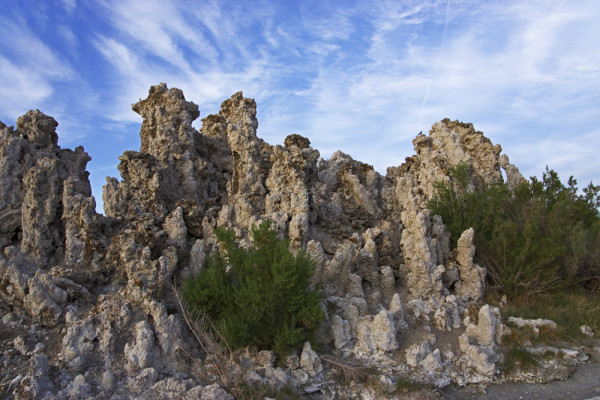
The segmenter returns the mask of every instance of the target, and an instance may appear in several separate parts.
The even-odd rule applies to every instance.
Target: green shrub
[[[208,263],[208,267],[185,282],[183,295],[187,306],[194,310],[205,312],[212,320],[216,329],[227,345],[236,348],[252,345],[262,348],[271,348],[281,355],[300,346],[305,340],[314,340],[313,333],[324,317],[320,304],[320,294],[317,288],[312,288],[310,279],[316,267],[308,254],[301,250],[294,255],[289,252],[289,241],[279,240],[270,228],[270,222],[266,221],[251,230],[253,247],[245,249],[236,243],[234,231],[216,227],[215,233],[222,252],[213,254]]]
[[[265,384],[249,385],[251,384],[243,383],[231,389],[231,393],[234,394],[237,400],[264,400],[266,397],[274,400],[296,400],[302,398],[300,393],[291,386],[284,386],[279,389]]]
[[[506,373],[513,373],[518,366],[521,371],[530,371],[539,366],[539,362],[534,355],[521,346],[513,345],[508,351],[505,355],[504,361],[502,365],[502,370]]]
[[[461,163],[449,169],[451,183],[443,182],[437,182],[433,185],[437,192],[428,203],[428,207],[434,215],[440,215],[451,235],[452,246],[455,247],[460,236],[465,230],[473,227],[478,236],[490,237],[503,218],[503,207],[512,194],[504,184],[497,184],[489,185],[482,190],[475,191],[470,189],[471,179],[470,165],[466,163]]]
[[[549,319],[557,323],[559,328],[556,333],[559,339],[585,339],[586,337],[580,330],[581,325],[587,325],[591,326],[594,332],[600,331],[600,297],[596,294],[590,294],[581,289],[570,293],[557,293],[540,297],[532,297],[528,299],[520,299],[512,302],[504,309],[502,314],[507,318],[511,316],[516,316],[528,319],[536,319],[538,318]]]
[[[452,242],[454,246],[463,231],[471,227],[475,229],[476,261],[487,268],[489,280],[497,288],[515,298],[522,295],[550,293],[582,285],[593,291],[600,289],[600,219],[598,208],[600,201],[600,186],[590,185],[579,194],[576,181],[571,177],[566,187],[562,184],[556,172],[547,169],[541,181],[534,177],[510,191],[505,184],[491,184],[479,190],[471,190],[470,165],[462,163],[450,169],[451,183],[439,182],[435,185],[436,193],[428,205],[433,214],[440,215],[451,234]]]
[[[417,392],[423,390],[432,389],[428,385],[412,380],[406,377],[399,377],[396,384],[396,388],[395,392],[398,393],[413,392]]]

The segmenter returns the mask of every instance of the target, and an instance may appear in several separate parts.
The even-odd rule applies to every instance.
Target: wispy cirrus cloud
[[[0,67],[11,80],[2,81],[3,93],[27,91],[19,100],[61,98],[52,105],[74,106],[62,97],[76,97],[83,87],[87,101],[76,104],[83,113],[98,110],[97,126],[116,143],[109,150],[92,143],[111,166],[124,146],[135,149],[140,118],[130,110],[131,103],[146,96],[149,86],[161,82],[183,89],[186,97],[199,105],[203,116],[218,111],[219,103],[238,90],[258,101],[259,135],[272,143],[282,143],[286,135],[295,132],[307,136],[326,158],[338,148],[384,172],[387,166],[399,164],[413,152],[411,139],[444,117],[471,122],[505,150],[526,175],[540,174],[539,166],[546,163],[563,174],[581,176],[584,182],[600,169],[599,161],[588,150],[597,132],[600,82],[600,23],[600,6],[589,0],[584,0],[576,6],[563,0],[490,2],[466,0],[353,1],[342,6],[335,2],[204,1],[199,5],[193,1],[119,0],[85,3],[65,0],[61,13],[33,16],[41,24],[20,23],[18,18],[10,20],[30,43],[40,43],[48,49],[40,52],[49,69],[42,69],[13,56],[12,44],[1,40]],[[55,22],[61,46],[46,42],[50,21]],[[93,131],[83,129],[84,134],[93,137]],[[73,127],[81,119],[72,116]],[[11,27],[3,24],[0,34]],[[94,167],[104,172],[105,164]],[[563,149],[560,156],[553,146]]]
[[[72,13],[75,8],[77,5],[76,0],[62,0],[63,6],[67,12],[68,13]]]
[[[527,147],[513,158],[520,165],[525,165],[526,174],[540,174],[535,169],[541,162],[529,162],[533,154],[538,160],[545,156],[538,149],[539,140],[525,140],[534,133],[528,130],[536,124],[554,139],[550,142],[573,156],[552,157],[558,170],[574,172],[572,160],[582,156],[599,170],[598,161],[589,155],[586,142],[581,142],[564,132],[580,129],[577,122],[598,118],[590,115],[590,104],[598,104],[598,47],[595,43],[600,34],[596,18],[600,10],[590,2],[580,9],[564,2],[527,3],[515,2],[505,4],[445,1],[398,8],[389,13],[367,14],[372,20],[371,44],[367,53],[371,61],[363,63],[358,73],[334,66],[325,68],[302,95],[317,99],[309,131],[324,130],[330,142],[337,142],[359,151],[350,153],[359,157],[368,149],[379,156],[371,158],[381,172],[395,158],[401,162],[406,152],[411,153],[410,139],[420,130],[426,131],[432,123],[445,117],[473,122],[496,142],[504,143],[506,151],[518,146]],[[347,121],[356,121],[354,130],[350,130]],[[447,24],[447,38],[443,40],[445,20]],[[393,149],[390,143],[406,143]],[[325,143],[325,148],[330,148],[335,143]],[[448,10],[448,19],[443,15]]]
[[[133,1],[129,2],[106,2],[105,7],[114,29],[111,35],[102,35],[94,44],[97,49],[115,68],[121,78],[112,84],[121,90],[121,95],[115,105],[115,119],[128,118],[117,110],[134,99],[145,95],[149,86],[163,81],[183,89],[189,97],[194,95],[194,101],[203,103],[220,101],[240,89],[240,85],[256,87],[252,82],[265,76],[269,68],[260,53],[242,60],[240,56],[248,53],[241,41],[244,33],[236,30],[233,23],[225,19],[213,21],[209,16],[219,17],[223,12],[216,3],[209,3],[202,8],[202,13],[196,12],[187,13],[183,3]],[[222,31],[232,31],[231,37],[224,35]],[[236,63],[241,65],[236,69],[229,66]]]
[[[4,37],[0,44],[0,102],[1,117],[8,119],[7,123],[11,123],[26,110],[32,108],[37,108],[55,92],[55,84],[68,81],[73,77],[73,68],[52,50],[35,34],[29,28],[25,19],[20,18],[12,19],[0,17],[0,37]]]

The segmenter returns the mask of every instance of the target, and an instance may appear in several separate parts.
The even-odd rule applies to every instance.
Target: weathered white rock
[[[260,385],[264,384],[264,378],[255,371],[254,370],[250,370],[248,371],[247,371],[244,377],[244,380],[247,384],[252,385]]]
[[[408,307],[409,311],[413,314],[415,318],[424,320],[425,321],[430,321],[430,314],[434,312],[431,303],[420,299],[416,300],[412,300],[408,303]]]
[[[406,356],[406,364],[414,368],[420,367],[422,362],[427,358],[432,351],[432,346],[434,346],[436,342],[436,339],[434,335],[427,335],[424,340],[414,344],[408,348],[405,352]]]
[[[1,298],[8,304],[15,304],[22,305],[25,298],[28,294],[28,285],[29,275],[21,271],[21,270],[15,263],[2,260],[0,260],[0,277],[3,289],[5,290],[0,291]]]
[[[497,357],[493,350],[489,347],[476,345],[470,343],[470,339],[465,333],[459,337],[459,348],[465,355],[469,367],[474,368],[476,372],[486,377],[492,377],[496,372],[495,362],[497,361]]]
[[[197,239],[190,251],[189,275],[196,273],[206,266],[206,248],[205,241],[201,239]]]
[[[381,269],[381,276],[380,280],[382,300],[383,304],[390,304],[394,295],[397,294],[396,285],[396,280],[392,268],[389,266],[382,266]]]
[[[89,384],[86,380],[84,376],[80,374],[81,375],[77,375],[73,381],[71,390],[70,390],[69,394],[71,398],[80,399],[84,399],[88,397],[91,388]]]
[[[441,351],[437,348],[430,353],[421,361],[420,366],[426,370],[432,372],[442,372],[443,368],[442,358],[441,355]]]
[[[145,321],[141,321],[135,325],[135,342],[126,344],[124,350],[124,354],[127,360],[129,368],[133,370],[138,370],[147,368],[153,366],[159,357],[158,350],[156,347],[154,337],[154,333],[149,324]]]
[[[265,379],[271,386],[279,388],[288,384],[289,379],[290,379],[288,375],[283,369],[279,367],[275,368],[268,366],[264,368]]]
[[[481,132],[475,131],[472,125],[446,119],[433,125],[428,136],[419,134],[413,141],[416,154],[399,167],[388,169],[388,177],[394,177],[393,192],[401,209],[425,209],[427,201],[434,195],[434,184],[439,181],[450,181],[446,168],[465,162],[471,165],[472,181],[472,187],[482,188],[484,184],[503,181],[499,165],[500,146],[492,144]]]
[[[183,397],[194,384],[192,380],[181,380],[169,377],[170,378],[163,379],[157,382],[144,392],[143,395],[146,398],[174,399]]]
[[[102,373],[99,383],[99,387],[101,391],[109,392],[113,390],[115,386],[116,382],[116,381],[115,377],[113,373],[107,370]]]
[[[499,159],[499,163],[502,168],[506,173],[506,184],[511,191],[520,184],[526,182],[526,179],[523,177],[518,168],[510,163],[509,158],[505,153]]]
[[[361,354],[368,355],[372,355],[379,351],[384,352],[389,352],[398,349],[399,345],[396,336],[398,330],[395,321],[395,314],[391,311],[383,309],[374,317],[364,317],[360,318],[357,327],[357,340],[354,348]]]
[[[467,365],[475,370],[482,377],[473,377],[474,380],[485,381],[492,377],[496,374],[496,362],[500,361],[500,356],[496,351],[496,344],[500,344],[504,334],[508,333],[508,329],[501,321],[500,313],[498,307],[492,307],[486,304],[479,309],[478,318],[478,324],[469,324],[464,334],[459,337],[459,346],[464,355]]]
[[[457,294],[465,299],[475,302],[480,301],[483,295],[483,291],[485,286],[485,278],[486,274],[485,270],[478,265],[473,263],[473,259],[475,252],[475,246],[473,245],[474,233],[474,229],[470,228],[463,232],[457,243],[457,260],[460,277],[460,284],[458,287]]]
[[[385,351],[391,351],[396,350],[399,346],[397,339],[396,340],[397,329],[394,322],[394,314],[386,310],[381,310],[373,319],[371,326],[371,332],[374,336],[374,340],[378,350]]]
[[[257,364],[264,367],[268,367],[272,366],[276,358],[276,356],[274,352],[269,350],[262,350],[258,352],[254,358]]]
[[[25,341],[22,336],[19,336],[13,340],[13,345],[17,351],[18,351],[23,355],[27,355],[29,352],[28,346],[26,345]]]
[[[337,249],[334,257],[325,264],[323,271],[323,276],[329,295],[344,296],[348,283],[348,277],[351,271],[352,260],[357,248],[353,243],[347,242],[343,242]]]
[[[455,296],[451,295],[444,298],[443,302],[434,313],[434,323],[437,328],[441,330],[445,330],[450,331],[454,328],[455,329],[460,328],[461,324],[460,309]]]
[[[177,248],[183,248],[186,243],[187,232],[187,228],[185,224],[183,214],[183,210],[181,206],[179,206],[166,217],[164,224],[164,228],[167,232],[169,240],[169,243]]]
[[[49,378],[49,365],[47,356],[39,355],[35,354],[31,359],[31,367],[32,387],[34,392],[40,397],[44,392],[54,389],[54,385],[52,383]]]
[[[421,211],[412,210],[402,211],[402,220],[406,227],[403,231],[401,243],[404,255],[404,260],[408,270],[407,283],[411,300],[427,300],[429,299],[438,300],[443,293],[443,288],[442,277],[445,270],[444,266],[438,263],[438,242],[432,239],[430,215],[428,211],[421,212]]]
[[[384,391],[388,393],[390,393],[394,392],[396,388],[393,381],[392,382],[392,378],[386,375],[381,375],[379,379],[379,383],[381,384]]]
[[[580,328],[581,332],[585,335],[589,337],[593,337],[594,335],[593,329],[588,325],[582,325]]]
[[[525,319],[518,317],[509,317],[509,322],[513,323],[519,327],[524,327],[526,326],[531,328],[536,335],[539,335],[540,328],[546,328],[551,330],[555,330],[558,328],[556,323],[554,321],[545,319]]]
[[[217,384],[213,384],[205,386],[201,390],[199,400],[234,400],[233,396],[227,392]],[[190,400],[195,397],[190,397],[189,396]],[[190,394],[188,391],[188,397]]]
[[[310,378],[306,371],[302,369],[297,369],[289,371],[292,378],[292,379],[300,385],[304,385],[308,383]]]
[[[352,336],[350,322],[341,318],[339,315],[335,314],[332,318],[331,327],[331,331],[333,338],[335,347],[338,349],[344,348],[349,342]]]
[[[315,377],[314,376],[322,372],[323,366],[321,360],[317,354],[312,348],[309,342],[305,342],[301,355],[300,362],[301,367],[311,376]]]
[[[478,343],[483,346],[489,346],[493,347],[496,343],[501,344],[503,335],[508,332],[506,326],[501,321],[500,311],[497,307],[493,307],[486,304],[479,309],[478,317],[479,321],[477,325],[471,324],[467,327],[465,335],[475,337]]]
[[[134,378],[127,383],[128,388],[135,393],[139,393],[144,391],[148,388],[152,386],[158,379],[158,373],[155,368],[149,367],[136,371]]]
[[[399,294],[395,293],[392,297],[392,299],[390,303],[389,310],[394,314],[395,318],[395,325],[398,331],[403,332],[408,331],[408,325],[404,317],[404,311]]]
[[[297,354],[293,354],[288,356],[285,358],[285,365],[288,369],[293,370],[298,369],[300,366],[300,359]]]
[[[26,310],[28,310],[33,319],[47,326],[54,326],[59,323],[62,313],[61,307],[56,303],[48,292],[49,286],[45,285],[37,276],[30,279],[27,284],[29,291],[28,295],[24,299],[23,303]],[[63,305],[66,300],[66,293],[62,291],[63,296],[60,296],[61,301],[64,297]]]
[[[323,269],[327,260],[325,256],[324,251],[320,242],[314,240],[310,240],[307,244],[306,248],[306,252],[310,255],[311,259],[316,263],[316,269],[313,278],[313,282],[320,282],[322,279]]]
[[[94,340],[98,337],[96,329],[92,322],[90,320],[78,322],[74,325],[68,327],[65,335],[62,340],[62,355],[66,363],[72,368],[77,371],[80,371],[84,366],[87,360],[93,355],[94,347]]]
[[[152,317],[152,328],[158,344],[158,349],[161,355],[161,361],[154,367],[161,368],[162,363],[178,364],[178,358],[190,353],[189,345],[185,343],[184,324],[179,313],[169,315],[167,308],[164,303],[161,303],[154,300],[146,300],[141,307],[146,313]]]

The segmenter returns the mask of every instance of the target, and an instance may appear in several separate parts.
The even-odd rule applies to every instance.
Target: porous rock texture
[[[148,97],[131,107],[143,117],[140,151],[126,151],[120,158],[121,180],[108,177],[103,195],[105,215],[97,214],[85,167],[90,158],[81,147],[68,151],[57,146],[56,120],[34,110],[18,119],[16,129],[0,123],[0,291],[2,366],[0,389],[2,398],[35,399],[168,399],[172,398],[231,399],[235,393],[222,375],[239,376],[250,384],[289,385],[313,398],[369,397],[374,388],[336,381],[333,359],[362,364],[384,373],[381,381],[391,387],[401,374],[442,387],[450,383],[491,382],[497,379],[498,339],[506,331],[497,308],[481,304],[486,272],[474,262],[473,229],[463,232],[454,251],[442,219],[426,209],[436,181],[449,181],[448,168],[464,161],[472,167],[472,189],[503,180],[501,167],[507,171],[509,187],[523,179],[499,148],[469,124],[444,120],[435,124],[428,135],[418,135],[413,142],[416,154],[382,176],[371,167],[339,151],[325,161],[302,135],[288,135],[283,145],[270,145],[257,136],[256,102],[237,93],[222,103],[219,114],[206,116],[199,132],[190,125],[199,117],[198,107],[185,99],[182,91],[162,84],[151,87]],[[225,372],[210,358],[219,352],[201,347],[187,325],[175,294],[184,278],[206,266],[206,257],[216,248],[213,229],[218,225],[233,229],[241,243],[249,245],[249,230],[264,220],[271,220],[278,235],[289,239],[291,250],[306,249],[318,266],[313,281],[321,283],[326,318],[318,332],[322,346],[318,354],[307,341],[302,351],[278,363],[268,349],[249,349]],[[479,309],[476,322],[464,317],[471,308]]]

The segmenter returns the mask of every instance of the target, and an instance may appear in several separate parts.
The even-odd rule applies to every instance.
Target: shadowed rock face
[[[416,153],[399,167],[390,167],[386,176],[338,151],[325,161],[306,138],[295,134],[287,137],[283,146],[269,144],[257,137],[256,102],[237,93],[222,103],[219,114],[205,117],[200,132],[190,126],[199,115],[198,107],[177,90],[162,84],[151,87],[148,97],[131,107],[143,117],[140,151],[126,151],[120,158],[121,181],[108,177],[103,196],[106,216],[97,215],[85,167],[90,158],[80,146],[74,152],[57,147],[56,120],[32,110],[18,120],[16,129],[0,124],[0,306],[3,313],[2,344],[15,357],[6,359],[7,371],[1,389],[5,395],[66,398],[79,396],[165,398],[188,394],[230,396],[221,389],[198,378],[187,356],[205,357],[186,327],[170,286],[205,266],[206,256],[215,250],[214,227],[219,225],[234,229],[241,243],[249,245],[248,230],[268,218],[281,237],[289,238],[291,250],[305,249],[318,264],[314,280],[321,282],[327,318],[318,332],[324,346],[339,357],[358,357],[371,366],[399,366],[440,386],[448,383],[493,380],[495,373],[495,342],[481,337],[504,331],[496,309],[482,308],[477,326],[472,324],[459,342],[457,335],[465,330],[462,319],[466,309],[481,302],[486,272],[474,263],[473,230],[463,233],[456,251],[451,251],[449,237],[442,220],[425,209],[436,181],[448,180],[448,168],[464,161],[472,166],[474,187],[503,180],[500,165],[507,170],[511,184],[523,178],[493,144],[469,124],[444,120],[435,124],[428,135],[420,135],[413,141]],[[253,373],[252,380],[287,382],[301,387],[327,387],[319,357],[307,344],[296,366],[283,370],[270,365]],[[456,331],[452,352],[436,348],[436,336]],[[397,355],[406,356],[408,364],[397,363]]]

